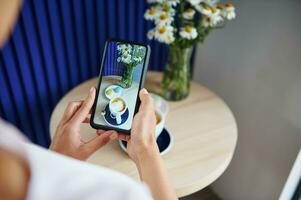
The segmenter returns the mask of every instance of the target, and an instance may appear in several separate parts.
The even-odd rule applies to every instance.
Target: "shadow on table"
[[[180,198],[180,200],[221,200],[221,198],[209,187],[208,187],[204,188],[204,189],[192,194],[185,197]]]

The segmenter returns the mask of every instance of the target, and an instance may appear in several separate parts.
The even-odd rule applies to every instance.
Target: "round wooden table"
[[[170,110],[166,120],[166,127],[172,132],[174,139],[174,143],[171,149],[163,158],[170,177],[178,196],[181,197],[188,195],[202,189],[210,184],[218,178],[225,170],[231,161],[235,148],[237,140],[237,128],[235,120],[231,111],[225,103],[215,94],[205,87],[195,82],[192,82],[190,96],[184,100],[177,102],[169,102]],[[122,151],[117,142],[113,142],[99,150],[89,158],[88,162],[114,169],[138,180],[139,176],[137,169],[126,153]],[[83,83],[73,89],[65,96],[60,101],[57,105],[52,114],[50,124],[50,129],[51,137],[53,137],[57,126],[69,101],[85,99],[90,87],[97,85],[98,78],[94,78]],[[155,72],[149,72],[147,78],[145,86],[149,91],[158,92],[160,88],[160,82],[162,74]],[[96,136],[95,131],[87,124],[83,125],[81,133],[84,139],[90,139]]]

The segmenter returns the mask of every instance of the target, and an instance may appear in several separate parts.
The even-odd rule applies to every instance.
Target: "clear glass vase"
[[[127,88],[131,87],[133,80],[133,73],[134,67],[132,66],[125,66],[125,67],[121,81],[121,85],[123,88]]]
[[[168,48],[168,62],[166,65],[163,77],[161,88],[161,94],[164,98],[168,100],[175,101],[181,100],[187,97],[189,93],[190,87],[190,81],[191,77],[190,72],[190,61],[192,53],[193,47],[185,48],[184,49],[176,45],[170,45]]]

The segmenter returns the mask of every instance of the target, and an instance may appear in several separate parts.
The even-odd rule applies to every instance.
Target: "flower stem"
[[[184,49],[177,45],[170,45],[169,48],[168,64],[166,66],[164,73],[162,84],[162,96],[169,100],[180,100],[184,98],[189,94],[190,84],[190,61],[192,50],[192,48],[186,48]]]

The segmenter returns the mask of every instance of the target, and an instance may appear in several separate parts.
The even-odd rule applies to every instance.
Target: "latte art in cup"
[[[112,101],[111,106],[112,110],[114,110],[116,112],[120,112],[124,110],[125,108],[125,103],[122,99],[118,98],[116,98]]]

